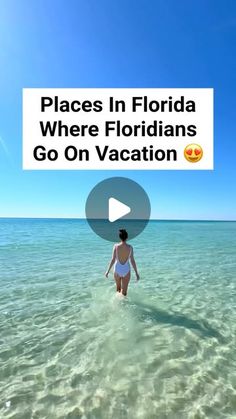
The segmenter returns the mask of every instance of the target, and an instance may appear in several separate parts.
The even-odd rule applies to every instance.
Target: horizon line
[[[50,220],[87,220],[87,218],[85,217],[49,217],[19,216],[0,216],[0,220],[3,219],[21,219]],[[153,219],[149,219],[149,221],[193,221],[212,222],[236,222],[236,219],[179,219],[181,218],[173,219],[155,218],[151,218]],[[126,221],[144,221],[139,219],[137,219],[131,220],[127,219]],[[98,220],[102,221],[106,219],[99,218],[95,219],[94,217],[94,220]]]

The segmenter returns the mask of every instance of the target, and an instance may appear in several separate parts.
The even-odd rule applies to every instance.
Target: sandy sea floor
[[[150,222],[147,228],[139,237],[132,241],[141,277],[140,282],[136,285],[133,274],[127,299],[116,296],[112,275],[106,281],[104,274],[111,255],[112,244],[97,238],[84,221],[73,220],[0,220],[0,417],[13,419],[42,418],[146,419],[159,418],[193,419],[210,418],[236,418],[236,242],[236,222]]]

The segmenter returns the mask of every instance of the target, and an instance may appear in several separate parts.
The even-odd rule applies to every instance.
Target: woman
[[[107,271],[104,275],[108,278],[109,273],[115,262],[114,271],[114,278],[116,282],[117,292],[121,293],[125,296],[127,295],[127,291],[131,273],[130,270],[129,258],[135,272],[137,281],[139,280],[139,276],[134,258],[133,250],[132,246],[128,245],[126,242],[128,238],[128,233],[124,228],[119,231],[119,237],[121,242],[115,245],[114,244],[112,258]]]

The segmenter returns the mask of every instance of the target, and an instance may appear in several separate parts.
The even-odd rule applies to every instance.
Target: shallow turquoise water
[[[235,252],[236,222],[150,222],[147,228],[139,237],[132,241],[141,278],[137,285],[132,276],[127,300],[117,298],[112,276],[107,281],[103,275],[110,259],[112,244],[97,238],[84,221],[74,220],[13,220],[1,219],[0,227],[0,417],[16,419],[39,418],[116,418],[182,418],[236,418],[236,274]]]

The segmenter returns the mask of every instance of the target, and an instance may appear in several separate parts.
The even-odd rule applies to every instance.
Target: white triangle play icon
[[[108,217],[110,222],[113,222],[117,220],[130,213],[131,212],[131,208],[120,201],[114,198],[109,198],[109,206]]]

